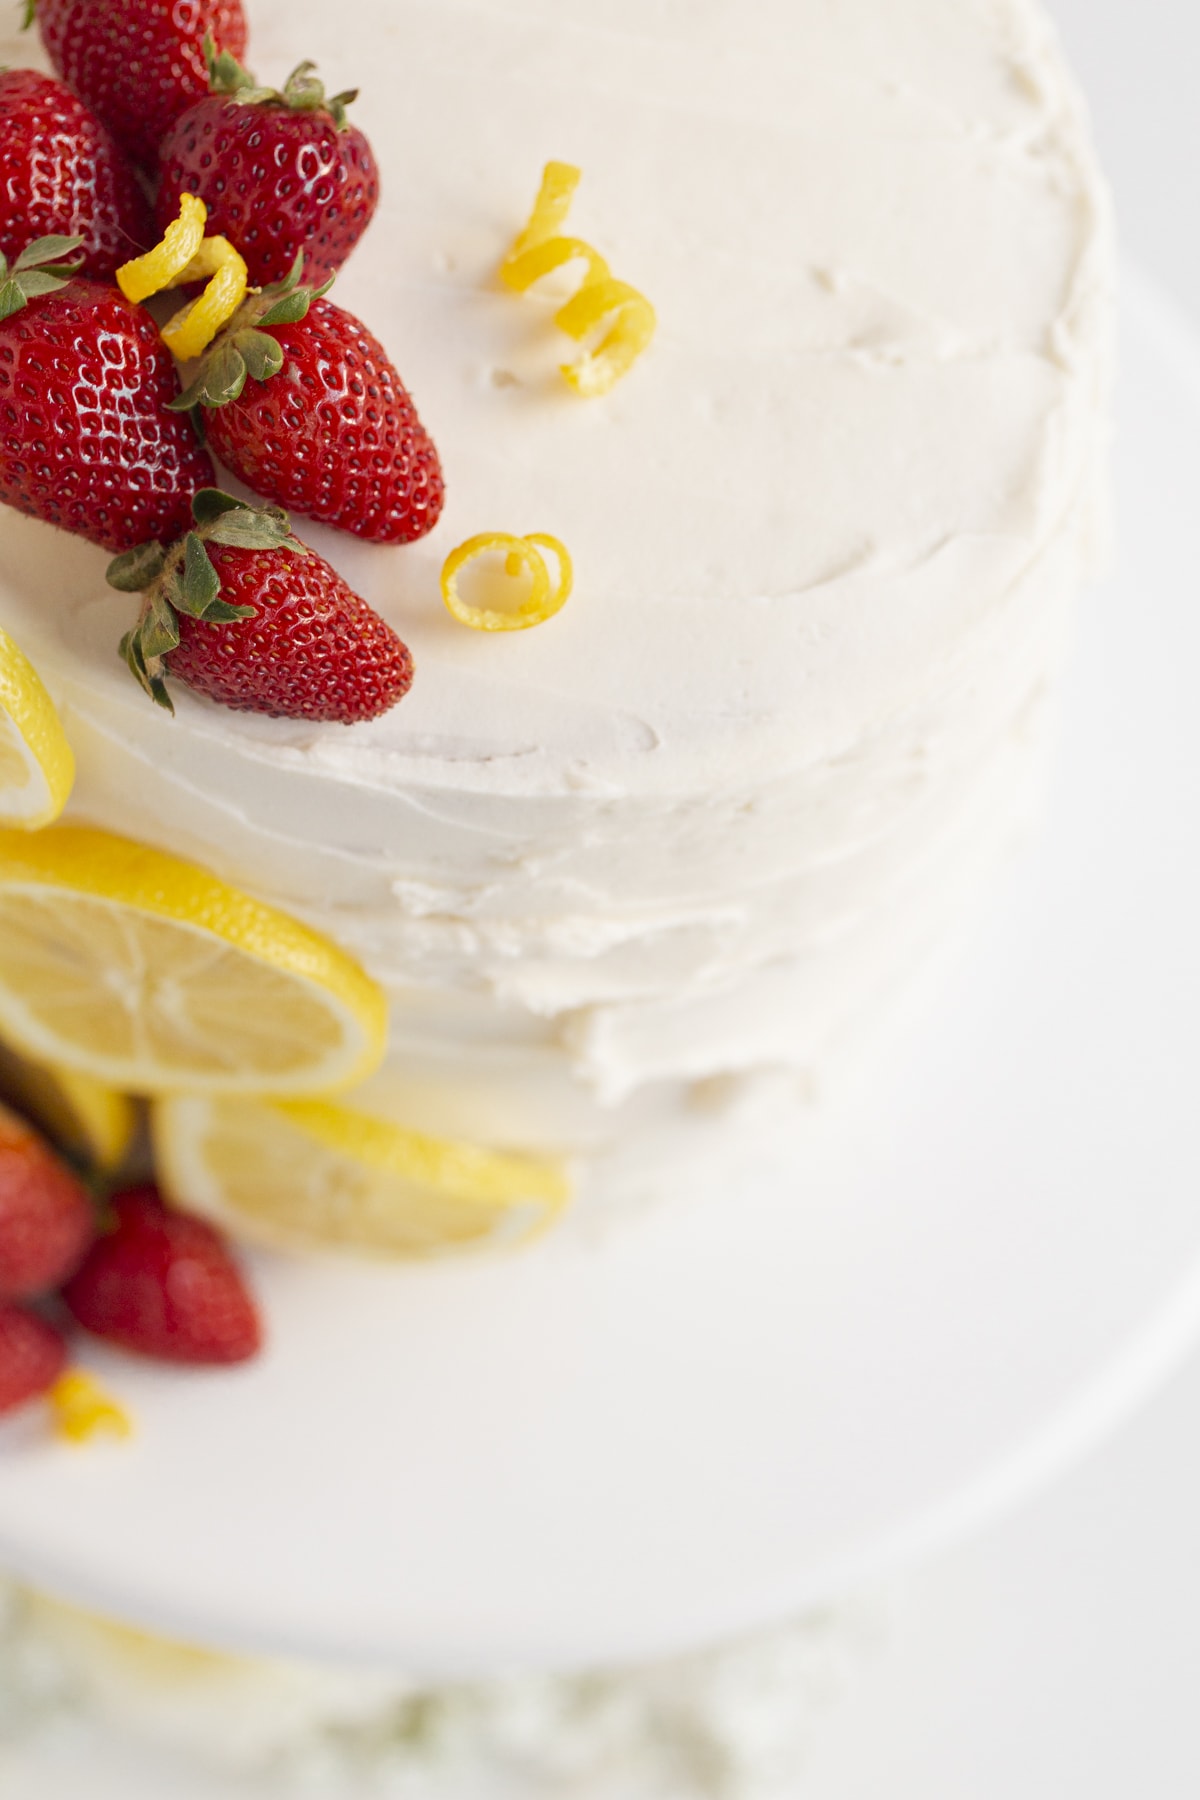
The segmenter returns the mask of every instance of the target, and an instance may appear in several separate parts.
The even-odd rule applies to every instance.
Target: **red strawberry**
[[[63,1372],[67,1361],[67,1347],[61,1333],[38,1315],[19,1306],[0,1304],[0,1415],[7,1414],[46,1392]]]
[[[253,489],[282,506],[376,542],[413,542],[434,527],[443,505],[444,485],[437,451],[383,346],[349,313],[297,284],[298,269],[284,281],[248,299],[205,358],[195,382],[175,405],[205,405],[208,442],[222,461]]]
[[[244,256],[252,285],[262,286],[285,278],[303,249],[312,281],[318,285],[343,264],[369,222],[378,200],[378,173],[371,147],[362,132],[346,122],[345,105],[356,96],[352,90],[328,100],[310,62],[300,64],[280,91],[257,87],[231,56],[221,56],[212,65],[212,93],[181,116],[160,145],[161,182],[157,214],[164,230],[178,216],[181,194],[191,192],[208,206],[208,232],[226,236]]]
[[[405,695],[413,679],[411,654],[388,624],[348,587],[330,565],[291,536],[287,514],[278,508],[253,509],[216,490],[202,490],[193,501],[195,529],[167,552],[154,542],[115,559],[108,571],[109,582],[120,590],[143,592],[143,610],[137,626],[123,639],[121,649],[135,677],[157,702],[173,710],[163,677],[168,673],[231,708],[309,720],[350,724],[378,716]]]
[[[63,1289],[63,1300],[78,1322],[91,1332],[138,1354],[183,1363],[225,1365],[253,1358],[261,1346],[261,1328],[255,1304],[221,1235],[205,1221],[164,1207],[155,1187],[146,1186],[119,1193],[111,1202],[117,1228],[97,1240],[82,1267]]]
[[[96,1233],[94,1210],[85,1188],[24,1120],[0,1105],[0,1301],[30,1298],[58,1286],[81,1262]]]
[[[79,235],[82,273],[110,279],[116,267],[153,243],[155,236],[150,207],[131,169],[106,128],[66,86],[46,75],[26,68],[0,71],[0,250],[12,260],[34,239],[47,235]]]
[[[139,161],[152,166],[160,140],[176,118],[208,91],[207,35],[236,58],[244,53],[247,33],[241,0],[54,0],[27,0],[27,24],[36,14],[43,42],[57,72],[94,109],[126,152]]]
[[[59,261],[73,241],[49,237],[31,244],[11,269],[0,256],[0,500],[117,552],[153,538],[171,539],[187,528],[192,495],[213,480],[212,465],[187,418],[168,408],[179,392],[174,362],[150,316],[108,284],[63,278],[37,263]]]

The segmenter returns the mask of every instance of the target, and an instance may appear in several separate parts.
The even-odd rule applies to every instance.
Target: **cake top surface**
[[[183,693],[174,724],[149,707],[112,654],[129,606],[103,587],[101,555],[21,518],[4,519],[7,576],[0,609],[64,705],[92,728],[79,809],[104,781],[103,743],[214,788],[290,769],[371,790],[410,784],[507,795],[677,793],[704,779],[731,785],[845,750],[861,726],[864,693],[893,708],[1019,574],[1085,481],[1092,408],[1079,400],[1095,284],[1096,198],[1073,95],[1043,27],[1023,0],[852,0],[618,4],[599,13],[575,0],[363,0],[350,35],[337,9],[262,3],[254,11],[250,64],[272,81],[307,53],[332,83],[361,82],[357,112],[383,171],[381,210],[334,291],[386,343],[441,450],[449,496],[438,530],[419,545],[388,551],[298,526],[394,624],[415,651],[418,681],[401,707],[353,731],[232,715]],[[514,296],[495,277],[551,157],[583,168],[570,224],[655,303],[661,326],[651,349],[607,397],[580,400],[557,373],[574,348],[552,323],[562,292]],[[557,619],[533,631],[490,636],[464,630],[441,607],[437,571],[452,545],[482,530],[556,533],[576,561],[576,594]]]

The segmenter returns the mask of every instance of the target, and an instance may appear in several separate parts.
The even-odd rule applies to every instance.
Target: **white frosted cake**
[[[129,607],[104,587],[102,553],[6,511],[1,614],[55,696],[78,760],[71,815],[178,852],[322,928],[384,984],[391,1012],[386,1063],[354,1101],[437,1134],[574,1155],[585,1202],[672,1179],[659,1124],[683,1154],[693,1121],[735,1100],[762,1077],[798,1100],[945,930],[1026,809],[1031,738],[1098,535],[1112,257],[1104,204],[1077,99],[1046,24],[1027,0],[848,0],[841,6],[624,4],[601,15],[573,0],[363,4],[353,11],[256,0],[249,61],[275,79],[302,51],[363,92],[354,107],[383,171],[380,211],[335,291],[388,345],[442,453],[448,501],[431,537],[395,550],[305,531],[412,645],[418,674],[409,697],[379,721],[347,729],[238,715],[181,691],[174,720],[149,705],[113,653]],[[550,156],[584,170],[571,223],[654,300],[661,324],[655,344],[609,396],[583,401],[562,383],[554,296],[517,299],[495,277]],[[440,604],[437,570],[449,546],[483,529],[554,532],[573,554],[577,591],[561,615],[537,630],[493,635],[462,630]]]

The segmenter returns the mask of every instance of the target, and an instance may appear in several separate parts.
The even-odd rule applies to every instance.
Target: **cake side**
[[[973,872],[995,858],[1025,807],[1032,722],[1061,655],[1068,612],[1094,546],[1108,361],[1111,252],[1105,204],[1074,91],[1033,6],[953,3],[707,6],[684,33],[667,6],[629,7],[598,25],[580,4],[383,5],[357,15],[354,45],[316,6],[258,8],[255,60],[275,77],[300,37],[332,79],[364,77],[361,116],[390,175],[376,226],[338,284],[338,298],[381,330],[439,442],[449,478],[446,516],[430,541],[392,552],[306,532],[414,647],[419,680],[400,709],[352,732],[230,715],[184,694],[173,722],[149,707],[114,657],[123,604],[103,588],[101,555],[18,516],[5,516],[0,618],[34,658],[60,706],[81,766],[74,815],[183,853],[328,930],[384,983],[391,1001],[391,1054],[366,1098],[397,1117],[479,1141],[589,1149],[733,1076],[807,1077],[944,928]],[[549,155],[581,163],[580,226],[655,299],[663,324],[652,355],[606,399],[583,403],[561,386],[551,299],[517,301],[494,276]],[[461,631],[441,610],[436,571],[450,544],[490,527],[554,531],[571,546],[580,585],[565,613],[541,630],[498,639]]]

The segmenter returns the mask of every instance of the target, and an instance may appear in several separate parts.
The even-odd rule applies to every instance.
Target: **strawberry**
[[[86,1189],[24,1120],[0,1105],[0,1301],[29,1298],[56,1288],[81,1262],[96,1233],[95,1215]]]
[[[203,405],[208,442],[221,460],[251,487],[275,503],[375,542],[410,543],[432,529],[443,507],[444,487],[439,457],[398,374],[382,346],[353,315],[299,285],[299,261],[286,280],[248,298],[204,358],[195,382],[173,405]]]
[[[236,58],[244,53],[248,33],[240,0],[86,0],[26,0],[26,25],[36,16],[44,45],[57,72],[104,122],[128,156],[152,167],[160,140],[178,116],[208,91],[208,64],[204,45],[209,36]]]
[[[121,591],[143,593],[142,617],[122,641],[121,653],[150,697],[173,712],[164,677],[169,674],[231,708],[310,720],[351,724],[378,716],[402,697],[413,680],[411,654],[388,624],[348,587],[334,569],[291,535],[287,513],[276,507],[252,508],[214,489],[205,489],[193,500],[194,529],[168,550],[152,542],[115,559],[108,569],[109,583]]]
[[[62,1334],[37,1314],[19,1306],[0,1304],[0,1415],[7,1414],[46,1392],[64,1371],[67,1360],[67,1348]]]
[[[258,87],[231,55],[218,55],[211,62],[211,92],[180,117],[160,145],[161,182],[157,213],[163,230],[177,217],[182,193],[196,194],[208,207],[208,232],[226,236],[246,260],[251,284],[261,286],[283,279],[304,249],[311,278],[318,285],[343,264],[369,222],[378,200],[378,173],[371,147],[362,132],[346,122],[345,107],[355,96],[354,89],[328,99],[309,62],[299,64],[280,91]]]
[[[187,527],[191,497],[213,479],[212,465],[188,419],[168,408],[179,392],[174,363],[150,316],[110,285],[69,277],[51,267],[77,246],[77,239],[47,237],[30,244],[11,266],[0,255],[0,501],[119,552],[151,538],[172,537]]]
[[[261,1329],[256,1306],[221,1235],[205,1221],[164,1207],[155,1187],[145,1186],[119,1193],[111,1202],[116,1228],[97,1240],[82,1267],[65,1286],[62,1298],[78,1322],[93,1334],[147,1357],[192,1364],[227,1364],[251,1359],[261,1347]]]
[[[51,234],[80,236],[80,271],[90,276],[111,278],[116,267],[154,242],[151,210],[133,172],[106,128],[66,86],[46,75],[26,68],[0,71],[0,252],[13,259],[34,239]]]

